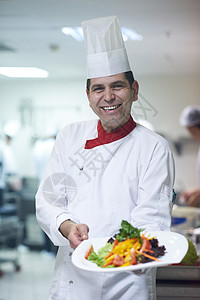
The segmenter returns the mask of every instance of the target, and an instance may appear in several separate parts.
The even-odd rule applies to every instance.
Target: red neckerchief
[[[88,140],[86,141],[84,149],[91,149],[95,147],[113,142],[122,138],[126,136],[136,127],[136,124],[130,115],[129,121],[126,124],[119,128],[111,132],[107,133],[103,128],[101,124],[100,120],[99,120],[97,125],[98,137],[94,139]]]

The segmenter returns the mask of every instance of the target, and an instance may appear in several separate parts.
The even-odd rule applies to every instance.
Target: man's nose
[[[105,88],[104,95],[104,100],[108,102],[109,101],[113,100],[114,98],[114,91],[113,93],[112,89],[108,88],[106,90]]]

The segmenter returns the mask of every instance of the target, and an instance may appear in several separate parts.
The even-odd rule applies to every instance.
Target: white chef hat
[[[86,49],[87,53],[87,79],[113,75],[125,72],[130,71],[130,67],[121,31],[118,19],[116,16],[111,16],[89,20],[82,23],[83,32],[84,36]]]
[[[189,127],[193,126],[200,125],[200,106],[187,106],[182,112],[180,118],[180,123],[182,126]]]
[[[20,129],[20,124],[18,120],[11,120],[7,122],[4,127],[4,134],[10,137],[10,138],[14,138],[18,133]]]

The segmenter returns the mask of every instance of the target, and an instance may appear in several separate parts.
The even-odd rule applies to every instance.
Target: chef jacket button
[[[69,284],[73,284],[73,281],[71,280],[70,279]]]
[[[71,257],[72,256],[72,252],[69,252],[69,256]]]

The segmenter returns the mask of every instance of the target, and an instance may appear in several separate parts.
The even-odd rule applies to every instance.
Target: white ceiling
[[[50,74],[49,79],[59,79],[73,77],[86,77],[86,63],[84,43],[75,41],[72,37],[64,35],[60,30],[62,26],[80,26],[82,21],[94,18],[112,15],[117,15],[121,26],[131,27],[144,37],[142,42],[136,41],[127,41],[126,45],[131,66],[136,76],[163,75],[200,75],[200,0],[78,0],[0,0],[0,66],[35,66],[47,70]],[[3,49],[4,46],[12,49],[13,51]],[[0,75],[0,80],[5,80],[5,77]]]

